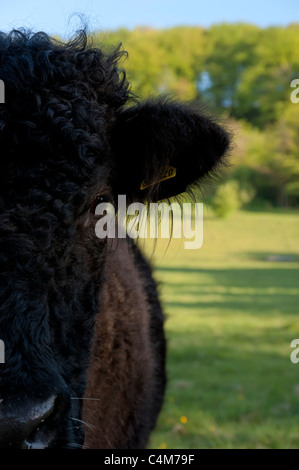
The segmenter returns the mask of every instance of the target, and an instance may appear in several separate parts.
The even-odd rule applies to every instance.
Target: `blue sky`
[[[299,22],[299,5],[298,0],[249,0],[245,1],[239,0],[53,0],[49,1],[35,0],[0,0],[0,30],[7,31],[15,27],[25,26],[37,30],[43,30],[51,34],[58,34],[65,37],[73,33],[78,27],[78,20],[72,14],[77,13],[83,13],[88,20],[91,30],[96,29],[100,30],[113,29],[120,27],[134,28],[136,26],[145,25],[158,28],[169,27],[177,25],[201,25],[207,27],[213,23],[226,22],[249,22],[264,27],[271,25],[285,25],[292,22]]]

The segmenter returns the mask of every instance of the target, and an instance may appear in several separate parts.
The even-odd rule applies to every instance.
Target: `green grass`
[[[204,218],[204,243],[200,250],[184,250],[182,241],[173,239],[166,252],[166,243],[159,241],[152,259],[155,265],[155,276],[160,283],[161,297],[167,317],[166,328],[168,343],[168,360],[167,364],[168,384],[164,407],[150,442],[149,448],[189,449],[206,448],[299,448],[299,364],[293,364],[290,360],[290,341],[299,336],[299,214],[275,212],[267,213],[239,212],[223,221],[206,212]],[[287,261],[278,261],[276,256],[287,256]]]

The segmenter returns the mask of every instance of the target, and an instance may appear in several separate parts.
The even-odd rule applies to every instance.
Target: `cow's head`
[[[107,201],[114,203],[118,194],[127,194],[128,201],[165,198],[181,193],[216,168],[229,146],[226,132],[209,118],[181,104],[159,100],[128,106],[130,95],[124,75],[117,68],[118,50],[109,55],[86,45],[84,33],[74,42],[64,45],[43,34],[14,33],[0,35],[0,77],[5,85],[5,103],[0,106],[0,338],[5,344],[5,364],[0,364],[0,447],[48,447],[82,444],[81,407],[95,316],[101,309],[101,286],[104,280],[108,241],[95,236],[95,207],[98,202]],[[176,168],[176,176],[159,183],[169,165]]]

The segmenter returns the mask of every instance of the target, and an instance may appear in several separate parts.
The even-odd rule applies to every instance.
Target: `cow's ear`
[[[209,174],[221,163],[229,147],[229,136],[227,132],[210,118],[186,105],[172,102],[155,101],[148,101],[122,111],[117,117],[112,131],[111,140],[112,147],[116,162],[113,183],[115,191],[119,194],[126,194],[129,200],[137,200],[141,201],[146,199],[157,200],[171,197],[180,194]]]

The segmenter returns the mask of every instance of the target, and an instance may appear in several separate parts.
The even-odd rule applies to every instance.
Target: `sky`
[[[212,24],[223,22],[250,22],[262,27],[274,25],[286,25],[293,22],[299,22],[299,0],[249,0],[245,2],[241,0],[53,0],[49,1],[41,0],[0,0],[0,30],[5,31],[22,26],[36,30],[43,30],[49,34],[58,34],[62,37],[67,37],[73,34],[80,25],[76,12],[85,15],[89,25],[90,30],[112,30],[122,27],[131,29],[137,26],[148,26],[156,28],[167,28],[178,25],[197,25],[208,27]]]

